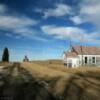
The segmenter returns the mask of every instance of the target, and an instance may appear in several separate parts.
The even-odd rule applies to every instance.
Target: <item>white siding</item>
[[[84,60],[85,62],[85,58],[86,56],[88,60],[87,64],[94,64],[92,61],[92,58],[95,57],[95,66],[96,65],[100,64],[100,61],[98,61],[98,64],[97,61],[97,57],[99,60],[100,57],[100,55],[83,55],[83,63],[85,64]],[[77,55],[79,56],[80,66],[82,63],[82,55]]]
[[[66,57],[64,53],[63,58],[63,60],[65,64],[72,63],[72,68],[74,68],[78,67],[82,65],[82,55],[78,55],[77,57]],[[87,65],[93,65],[100,66],[100,55],[83,55],[83,64],[85,64],[85,57],[87,57]],[[93,63],[92,58],[95,57],[95,63]]]
[[[72,64],[72,66],[70,67],[75,68],[79,66],[79,57],[66,57],[64,54],[63,56],[63,60],[65,64],[69,67],[69,64]]]

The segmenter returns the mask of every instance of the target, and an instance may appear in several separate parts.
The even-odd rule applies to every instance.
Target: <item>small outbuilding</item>
[[[27,56],[25,54],[25,58],[24,56],[23,62],[29,62],[29,60]]]

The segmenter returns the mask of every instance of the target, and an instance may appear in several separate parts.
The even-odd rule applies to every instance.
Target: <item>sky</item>
[[[9,48],[10,58],[11,61],[22,61],[25,55],[27,55],[30,60],[35,60],[56,59],[60,59],[62,56],[63,52],[69,49],[70,45],[70,44],[75,45],[97,46],[100,46],[100,0],[0,0],[0,61],[4,48],[7,47]]]

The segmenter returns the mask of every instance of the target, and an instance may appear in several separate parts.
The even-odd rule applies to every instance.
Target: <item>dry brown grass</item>
[[[27,63],[23,62],[25,63],[21,63],[21,66],[30,72],[34,77],[41,78],[49,79],[54,77],[58,77],[66,75],[67,73],[64,72],[59,70],[55,70],[51,68],[41,66],[41,65],[34,63],[29,63],[25,62]]]
[[[22,68],[26,69],[23,74],[27,74],[26,73],[31,76],[32,75],[33,82],[34,84],[30,87],[27,89],[31,89],[31,91],[23,90],[28,92],[24,92],[28,94],[25,95],[32,93],[36,95],[34,99],[34,96],[32,99],[36,100],[100,100],[100,68],[98,67],[89,67],[71,68],[66,68],[61,61],[55,61],[52,60],[48,61],[40,61],[30,62],[16,63],[13,64],[10,69],[14,68],[14,69],[18,68],[19,72],[21,67],[22,70]],[[48,99],[46,96],[47,91],[49,94]],[[10,71],[10,73],[14,72],[14,73],[18,70],[13,70],[15,71]],[[56,99],[50,99],[50,96],[52,96]],[[41,99],[41,93],[43,98],[44,99]],[[10,91],[11,91],[12,86],[11,84]],[[40,98],[37,98],[39,96],[40,94]],[[8,71],[7,69],[6,74]],[[22,90],[21,93],[23,93]],[[8,68],[10,67],[9,65]],[[25,78],[24,76],[23,78]],[[22,98],[21,100],[23,100]],[[8,88],[7,89],[8,91]]]
[[[49,60],[51,61],[37,61],[29,63],[22,63],[21,66],[28,70],[32,75],[34,77],[37,79],[42,79],[40,80],[45,81],[49,84],[48,88],[51,93],[56,97],[62,99],[56,99],[59,100],[100,100],[99,97],[100,99],[100,68],[98,67],[87,67],[71,68],[66,68],[61,61],[53,61]]]
[[[10,64],[7,62],[0,62],[0,66],[6,66]]]
[[[33,76],[33,77],[40,78],[46,80],[51,80],[53,78],[57,78],[58,76],[59,80],[59,83],[57,83],[58,85],[55,85],[59,87],[59,85],[60,84],[60,86],[62,86],[61,84],[65,84],[66,83],[62,81],[66,81],[70,79],[70,77],[71,77],[75,75],[77,76],[78,74],[82,74],[86,75],[90,77],[92,77],[91,81],[92,80],[94,80],[93,77],[95,77],[95,75],[99,75],[100,73],[100,68],[98,67],[93,67],[89,68],[91,67],[87,67],[71,68],[66,68],[60,60],[60,62],[56,61],[51,61],[52,60],[48,61],[38,61],[26,63],[22,63],[21,66],[28,70]],[[88,74],[88,72],[91,73],[93,74]],[[60,77],[62,77],[61,79],[60,81]]]
[[[83,72],[85,72],[89,71],[94,72],[100,72],[100,67],[93,67],[87,66],[75,68],[66,68],[66,66],[64,66],[62,61],[60,60],[48,60],[46,61],[34,61],[32,62],[41,66],[50,68],[56,70],[69,73]]]

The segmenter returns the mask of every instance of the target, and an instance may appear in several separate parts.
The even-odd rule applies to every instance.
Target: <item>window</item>
[[[92,57],[92,62],[94,65],[95,61],[95,57]]]
[[[96,57],[96,64],[100,65],[100,57]]]
[[[93,63],[92,62],[92,58],[90,56],[89,58],[89,64]]]
[[[86,56],[85,58],[85,64],[87,64],[87,60],[88,60]]]

